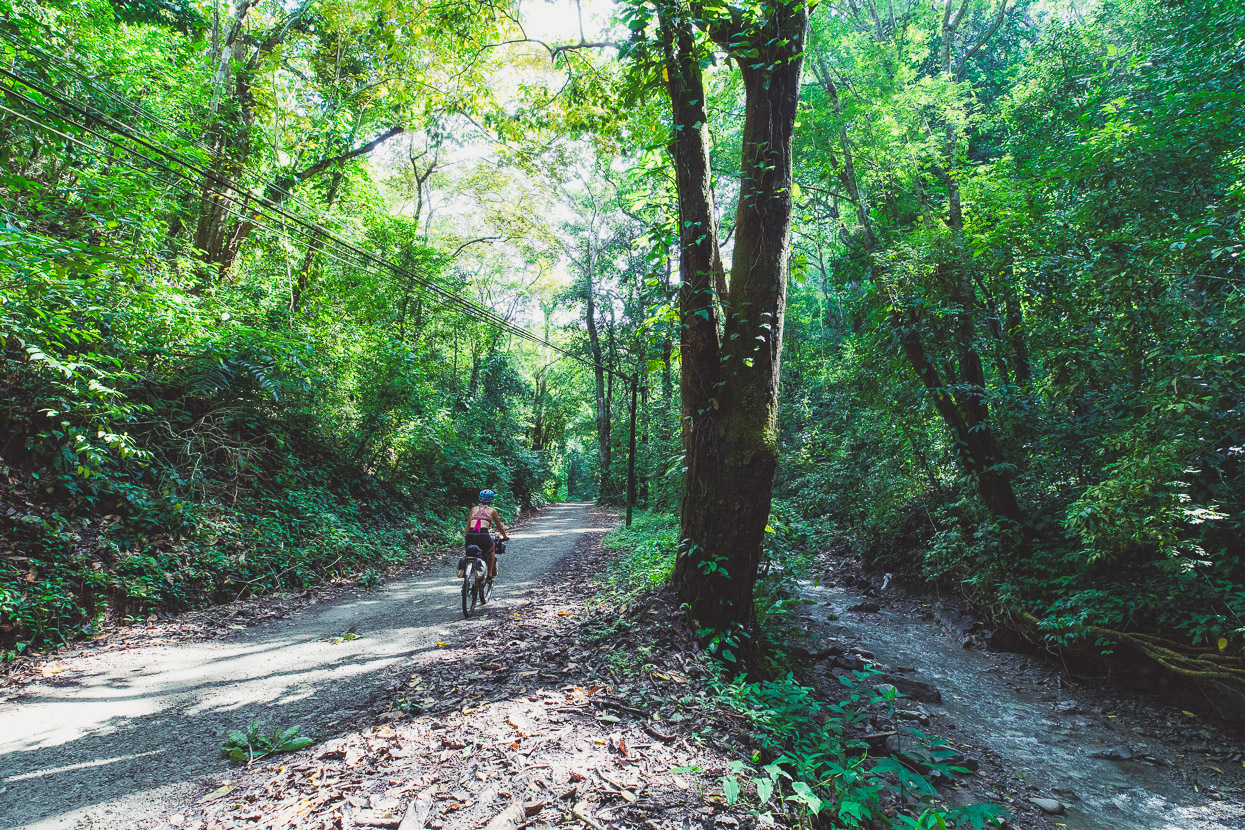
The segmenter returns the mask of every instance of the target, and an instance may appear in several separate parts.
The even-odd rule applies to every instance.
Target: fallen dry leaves
[[[723,804],[708,804],[700,793],[712,791],[730,756],[724,747],[702,745],[664,719],[680,707],[671,701],[695,683],[689,659],[675,643],[663,644],[661,669],[622,676],[608,663],[613,644],[603,645],[590,637],[589,579],[608,557],[595,546],[598,534],[520,605],[456,626],[450,638],[416,657],[412,674],[401,685],[400,710],[378,708],[368,726],[281,759],[234,773],[220,788],[173,810],[185,830],[396,828],[400,830],[509,830],[564,826],[592,828],[641,827],[657,830],[739,825]],[[141,826],[167,829],[171,815]]]

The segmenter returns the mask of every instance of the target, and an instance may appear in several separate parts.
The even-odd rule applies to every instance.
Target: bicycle
[[[469,545],[466,549],[466,555],[460,563],[459,571],[463,578],[462,595],[462,610],[465,619],[470,619],[477,606],[487,604],[493,589],[493,579],[488,574],[488,565],[482,550],[477,545]],[[493,536],[496,555],[504,552],[505,544],[499,537]]]

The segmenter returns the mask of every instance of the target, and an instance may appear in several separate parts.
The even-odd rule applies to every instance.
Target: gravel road
[[[283,620],[260,624],[220,641],[146,647],[58,661],[63,672],[24,688],[19,698],[0,705],[0,827],[48,830],[126,828],[142,817],[220,785],[231,773],[218,751],[226,732],[258,718],[265,727],[301,725],[304,733],[323,740],[346,727],[337,726],[390,690],[413,655],[432,648],[453,626],[487,624],[487,618],[463,621],[452,563],[425,573],[306,608]],[[499,561],[501,572],[488,614],[502,614],[563,558],[590,527],[589,504],[558,504],[513,536],[509,553]],[[354,626],[359,639],[333,645],[328,639]]]

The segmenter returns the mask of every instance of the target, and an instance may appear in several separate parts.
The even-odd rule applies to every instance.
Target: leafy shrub
[[[975,828],[998,824],[1005,813],[995,805],[981,804],[950,807],[932,805],[938,795],[927,775],[936,772],[953,779],[969,772],[955,763],[956,753],[944,742],[914,729],[905,730],[910,753],[915,748],[929,773],[918,772],[894,757],[872,757],[868,745],[854,735],[852,728],[867,719],[863,704],[889,703],[887,696],[862,689],[872,673],[858,670],[851,678],[843,677],[844,698],[837,702],[822,702],[811,688],[802,685],[790,674],[772,681],[750,682],[741,677],[718,686],[717,695],[750,722],[749,735],[756,749],[750,759],[734,761],[721,782],[728,802],[749,801],[768,825],[780,820],[787,826],[949,828]]]
[[[244,763],[248,764],[273,754],[297,751],[312,745],[315,741],[309,737],[299,737],[300,727],[296,726],[285,729],[277,728],[270,736],[261,732],[258,719],[255,719],[244,730],[231,730],[221,748],[221,754],[234,763]]]

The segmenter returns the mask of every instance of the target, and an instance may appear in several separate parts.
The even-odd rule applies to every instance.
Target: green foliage
[[[673,572],[678,542],[678,517],[667,513],[639,511],[634,514],[632,527],[618,526],[602,542],[603,547],[620,552],[611,562],[605,584],[608,590],[621,598],[657,589],[668,583]]]
[[[1245,137],[1245,93],[1232,76],[1245,20],[1237,6],[1200,2],[1176,7],[1147,0],[1101,3],[1085,19],[1061,20],[1042,4],[1020,4],[956,75],[940,73],[940,19],[912,11],[898,34],[876,33],[844,16],[815,19],[814,89],[807,104],[807,143],[797,155],[797,180],[838,195],[805,190],[803,225],[796,228],[803,283],[792,289],[784,363],[783,465],[778,494],[803,516],[823,522],[843,544],[890,568],[911,566],[929,578],[958,582],[985,607],[1033,616],[1037,633],[1055,644],[1105,648],[1102,631],[1143,632],[1206,648],[1226,637],[1229,659],[1245,648],[1241,520],[1245,513],[1245,469],[1239,460],[1242,306],[1240,261],[1245,233],[1239,146]],[[992,486],[962,460],[964,437],[989,430],[995,453],[988,470],[1012,490],[1021,508],[1019,523],[996,514],[984,494]],[[903,339],[914,331],[939,385],[931,391],[919,381]],[[979,402],[984,421],[956,435],[940,403],[970,414]],[[856,172],[850,175],[818,142],[842,156],[839,128],[848,127]],[[842,207],[856,185],[865,213]],[[958,228],[951,197],[960,203],[964,227]],[[979,16],[970,41],[986,30]],[[829,100],[837,78],[840,103]],[[988,12],[974,3],[968,18]]]
[[[457,66],[454,101],[428,97],[454,38],[487,38],[504,19],[404,3],[390,11],[402,24],[377,27],[373,12],[346,3],[285,22],[291,10],[275,3],[248,4],[235,56],[207,55],[220,41],[207,39],[195,4],[89,1],[80,3],[5,3],[0,43],[6,67],[198,165],[217,158],[242,191],[265,194],[400,268],[353,260],[294,224],[216,209],[236,204],[193,177],[183,181],[139,142],[114,135],[113,145],[71,122],[81,115],[15,81],[6,82],[22,115],[0,114],[0,358],[0,649],[6,656],[92,634],[100,626],[350,575],[372,588],[386,567],[403,562],[421,543],[457,539],[466,507],[483,485],[495,490],[507,518],[557,492],[557,474],[581,436],[571,414],[544,426],[540,443],[533,442],[533,377],[544,361],[502,339],[495,328],[449,310],[436,291],[506,293],[518,307],[531,296],[504,281],[516,262],[499,260],[472,272],[452,255],[460,239],[428,240],[429,224],[386,203],[386,184],[362,155],[347,153],[396,122],[435,135],[441,109],[489,111],[480,64]],[[582,377],[569,371],[541,404],[546,411],[574,413]]]
[[[780,820],[788,826],[978,828],[997,825],[1005,813],[993,805],[977,804],[954,807],[934,805],[938,794],[926,776],[935,772],[953,779],[968,773],[955,764],[955,754],[945,742],[914,729],[904,731],[906,757],[920,757],[929,772],[923,773],[894,757],[873,757],[851,727],[866,721],[865,703],[886,703],[886,697],[863,689],[871,674],[860,670],[844,680],[844,698],[835,702],[821,701],[811,688],[801,685],[789,674],[774,681],[750,682],[742,677],[721,685],[716,692],[723,701],[749,720],[748,733],[755,750],[750,760],[732,762],[730,771],[722,779],[723,792],[730,803],[743,799],[769,822]],[[895,816],[893,805],[897,801],[905,810]]]
[[[231,730],[221,748],[221,754],[232,762],[249,764],[273,754],[298,751],[312,745],[315,741],[307,736],[299,737],[300,727],[296,726],[285,729],[277,728],[270,736],[261,732],[258,719],[255,719],[244,730]]]
[[[111,0],[118,19],[130,23],[145,23],[166,25],[187,33],[201,31],[207,28],[208,24],[203,15],[185,0]]]

